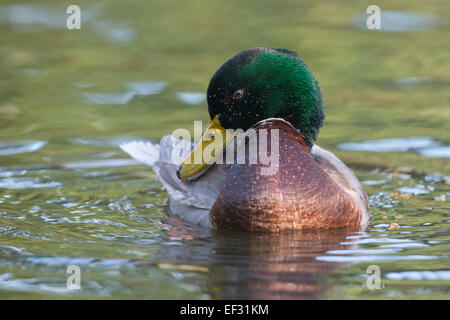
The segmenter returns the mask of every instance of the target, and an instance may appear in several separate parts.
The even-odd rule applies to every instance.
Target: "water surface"
[[[437,1],[382,2],[379,7],[387,12],[389,32],[373,32],[355,26],[354,17],[365,13],[367,5],[356,1],[276,1],[195,1],[81,1],[82,30],[65,30],[65,7],[59,1],[3,1],[0,5],[0,245],[0,298],[41,299],[45,298],[186,299],[262,298],[355,299],[449,299],[450,242],[450,162],[448,158],[450,111],[448,42],[450,8]],[[210,77],[224,61],[243,49],[265,45],[296,50],[311,68],[323,90],[326,119],[317,143],[332,151],[354,170],[370,196],[372,221],[367,230],[352,229],[311,232],[290,232],[276,235],[215,232],[195,228],[167,216],[168,196],[149,168],[132,160],[117,147],[123,142],[138,139],[157,141],[177,128],[193,129],[193,120],[208,120],[205,93]],[[78,265],[81,270],[81,291],[68,290],[66,286],[68,265]],[[383,284],[377,291],[366,288],[368,266],[379,265]]]

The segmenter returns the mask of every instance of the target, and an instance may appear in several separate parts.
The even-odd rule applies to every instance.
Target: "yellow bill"
[[[215,163],[218,157],[222,155],[227,145],[233,140],[234,136],[232,130],[227,132],[227,131],[220,123],[218,116],[217,114],[213,119],[209,121],[208,125],[199,142],[178,168],[177,173],[178,177],[183,180],[194,180],[201,176],[211,165]]]

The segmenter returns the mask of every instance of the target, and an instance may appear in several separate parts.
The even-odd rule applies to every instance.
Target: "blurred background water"
[[[0,298],[68,298],[219,299],[226,298],[393,299],[449,299],[450,270],[449,255],[450,114],[449,1],[380,1],[382,30],[370,31],[365,28],[366,7],[374,3],[363,1],[135,1],[78,1],[82,14],[81,30],[66,29],[67,1],[0,1]],[[193,129],[193,120],[208,120],[205,93],[210,77],[223,62],[241,50],[261,46],[281,47],[297,51],[319,80],[323,93],[326,118],[317,143],[336,154],[358,174],[371,200],[372,223],[366,231],[293,232],[280,235],[209,232],[166,217],[168,196],[150,169],[133,161],[117,147],[122,142],[135,139],[158,140],[178,127]],[[66,269],[70,264],[81,267],[81,290],[68,290]],[[367,266],[378,265],[381,271],[381,290],[367,289]]]

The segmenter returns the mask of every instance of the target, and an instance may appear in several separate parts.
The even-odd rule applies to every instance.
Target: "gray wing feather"
[[[331,152],[324,149],[314,144],[310,152],[313,158],[329,175],[334,181],[340,185],[350,194],[356,199],[359,204],[363,214],[362,225],[366,225],[369,220],[369,203],[367,195],[358,179],[350,168],[349,168],[335,155]]]

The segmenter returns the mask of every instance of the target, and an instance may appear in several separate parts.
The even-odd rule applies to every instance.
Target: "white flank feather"
[[[226,173],[228,169],[228,165],[215,166],[211,167],[204,175],[205,179],[201,179],[189,182],[183,182],[177,176],[176,172],[178,167],[191,151],[194,145],[189,141],[177,139],[172,136],[165,136],[161,139],[160,144],[156,144],[146,141],[134,141],[122,144],[120,148],[134,159],[152,167],[157,176],[158,180],[163,184],[170,196],[170,212],[188,222],[203,227],[211,227],[209,216],[209,210],[216,199]]]
[[[155,162],[159,159],[160,155],[160,145],[156,144],[146,141],[133,141],[131,142],[120,144],[120,148],[134,159],[149,166],[153,166]]]

